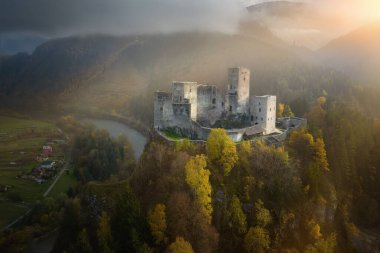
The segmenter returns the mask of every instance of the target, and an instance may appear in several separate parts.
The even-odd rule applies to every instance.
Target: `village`
[[[42,121],[29,119],[30,118],[0,116],[0,215],[2,218],[0,221],[0,227],[6,227],[18,217],[24,214],[34,205],[36,201],[48,196],[53,197],[64,193],[72,186],[76,184],[76,179],[74,176],[67,156],[68,152],[68,140],[64,133],[51,122]]]
[[[56,176],[58,172],[62,167],[65,163],[65,159],[64,155],[54,155],[53,148],[54,145],[65,144],[65,140],[56,140],[49,142],[42,147],[42,153],[36,156],[36,161],[40,163],[29,172],[22,172],[16,177],[23,179],[30,179],[34,181],[39,184],[43,183],[51,179]]]

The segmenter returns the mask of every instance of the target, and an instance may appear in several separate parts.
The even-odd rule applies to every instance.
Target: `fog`
[[[249,18],[268,26],[276,36],[289,43],[314,49],[318,49],[333,39],[351,31],[364,24],[380,19],[380,2],[376,0],[308,0],[271,1],[265,0],[114,0],[67,0],[63,1],[41,0],[0,0],[0,34],[33,34],[49,38],[88,34],[105,34],[120,35],[170,33],[181,31],[210,31],[228,33],[236,33],[240,22]],[[245,7],[262,4],[266,2],[287,3],[298,3],[297,8],[281,5],[275,7],[271,6],[268,10],[248,13]]]
[[[69,35],[98,33],[117,34],[167,33],[179,31],[196,30],[207,30],[227,32],[233,32],[236,28],[240,18],[244,15],[245,11],[241,4],[235,0],[203,0],[199,1],[169,0],[70,0],[61,1],[40,0],[0,0],[0,32],[32,32],[43,35],[56,36],[65,36]]]

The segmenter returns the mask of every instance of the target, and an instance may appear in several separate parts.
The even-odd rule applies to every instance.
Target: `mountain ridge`
[[[347,74],[358,81],[360,81],[371,84],[377,85],[379,84],[380,76],[378,69],[380,69],[380,23],[376,22],[362,26],[346,34],[331,41],[325,46],[317,51],[316,50],[315,57],[318,63],[333,67]]]

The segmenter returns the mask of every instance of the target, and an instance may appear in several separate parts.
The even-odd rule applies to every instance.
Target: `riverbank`
[[[93,124],[96,128],[101,129],[107,130],[112,137],[116,138],[121,135],[125,135],[127,138],[134,152],[136,160],[138,160],[142,154],[144,150],[145,146],[149,139],[140,132],[126,124],[122,123],[118,121],[106,119],[95,119],[87,118],[83,121],[88,121]]]
[[[143,135],[147,138],[149,137],[151,132],[151,128],[145,124],[131,117],[124,116],[119,114],[112,114],[105,112],[89,112],[85,111],[81,112],[79,110],[72,114],[77,118],[79,119],[83,119],[88,118],[99,120],[105,120],[116,121],[129,127],[137,131]]]

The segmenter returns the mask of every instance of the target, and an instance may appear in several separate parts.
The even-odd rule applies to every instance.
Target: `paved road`
[[[31,212],[33,208],[29,208],[31,209],[27,210],[25,214],[19,217],[15,220],[9,224],[2,228],[1,229],[0,231],[2,232],[10,228],[15,224],[18,222]]]
[[[62,168],[57,176],[54,181],[45,192],[43,195],[43,197],[46,197],[54,187],[55,185],[63,174],[64,172],[68,170],[67,168],[69,164],[69,162],[67,162],[63,168]]]

